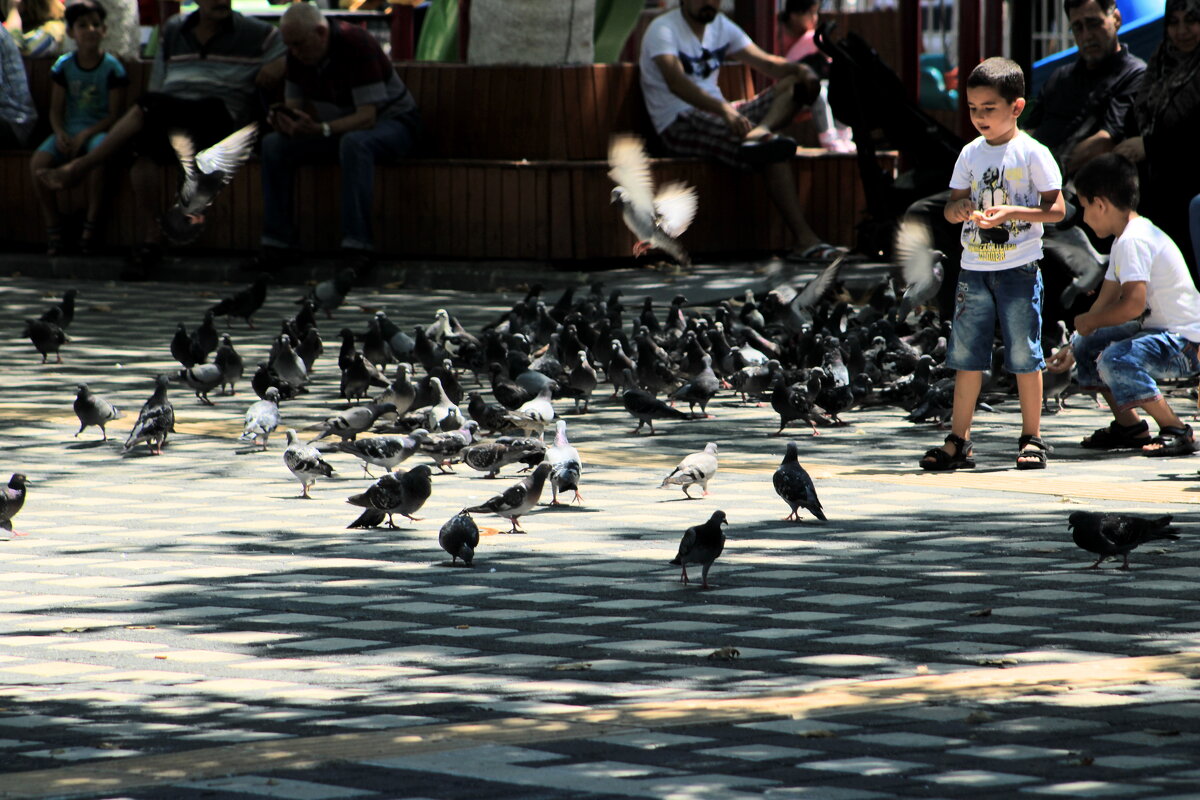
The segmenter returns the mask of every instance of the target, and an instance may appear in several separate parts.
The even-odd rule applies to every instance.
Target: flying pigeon
[[[160,455],[170,433],[174,432],[175,416],[173,406],[167,395],[169,381],[166,375],[159,375],[156,379],[154,391],[141,408],[137,419],[123,447],[123,452],[127,452],[140,442],[148,442],[152,455]]]
[[[637,239],[633,253],[639,255],[656,248],[664,251],[683,267],[690,267],[691,262],[687,252],[677,240],[687,229],[695,216],[698,202],[695,189],[681,182],[672,182],[665,185],[655,195],[649,162],[642,138],[629,134],[618,134],[611,139],[609,150],[609,176],[616,185],[611,194],[611,203],[621,207],[623,221]]]
[[[1125,514],[1113,514],[1083,511],[1077,511],[1070,514],[1068,527],[1072,532],[1073,541],[1081,548],[1098,555],[1097,559],[1088,569],[1096,569],[1105,558],[1123,556],[1122,570],[1129,570],[1129,553],[1140,545],[1152,541],[1167,539],[1179,540],[1178,529],[1170,525],[1173,516],[1169,515],[1151,519]]]
[[[906,288],[901,300],[897,320],[903,322],[916,309],[928,303],[937,297],[944,275],[943,261],[946,255],[933,247],[932,233],[926,223],[916,218],[909,217],[901,220],[894,236],[894,250],[896,258],[901,266]]]
[[[528,476],[502,493],[491,498],[483,504],[465,509],[469,513],[488,513],[507,518],[512,522],[512,528],[508,533],[525,533],[518,526],[518,518],[524,515],[534,508],[540,499],[545,481],[551,470],[551,464],[543,462]]]
[[[286,433],[287,439],[287,446],[284,451],[283,456],[284,464],[301,483],[303,488],[301,497],[310,500],[309,487],[315,484],[318,477],[331,477],[334,469],[321,458],[320,452],[314,447],[301,443],[298,438],[295,430],[289,428]]]
[[[677,555],[669,564],[682,567],[681,582],[688,584],[688,578],[686,568],[688,564],[702,564],[702,588],[708,589],[707,575],[713,563],[722,553],[726,539],[720,527],[728,523],[724,511],[718,510],[713,512],[709,520],[702,524],[688,528],[681,539]]]
[[[545,450],[545,461],[551,464],[552,469],[549,478],[552,490],[552,498],[551,505],[558,505],[557,494],[571,489],[574,493],[574,501],[583,502],[578,487],[582,471],[581,459],[577,450],[568,442],[565,419],[557,422],[554,444]]]
[[[253,316],[262,306],[266,300],[267,287],[270,277],[268,273],[261,273],[256,277],[251,285],[229,297],[223,299],[209,309],[214,315],[225,316],[227,325],[230,318],[235,316],[242,318],[250,329],[254,329]]]
[[[279,407],[280,391],[274,387],[268,387],[265,392],[265,398],[255,402],[247,410],[244,417],[244,429],[239,439],[243,441],[258,444],[262,450],[266,450],[269,436],[278,426],[280,422]]]
[[[73,405],[75,413],[80,421],[80,430],[75,434],[76,438],[87,426],[99,426],[103,436],[103,441],[107,441],[107,436],[105,428],[106,423],[112,420],[121,418],[123,412],[103,398],[91,392],[87,384],[78,384],[77,389],[77,395]]]
[[[776,492],[790,508],[791,512],[785,520],[799,521],[798,508],[803,507],[820,520],[826,520],[811,477],[798,461],[798,446],[796,442],[789,442],[784,459],[773,475],[773,484]]]
[[[671,485],[680,485],[688,499],[695,499],[690,494],[689,490],[692,485],[700,485],[704,496],[708,496],[707,485],[718,469],[717,444],[713,442],[708,442],[703,451],[687,455],[662,482],[659,488],[665,488]]]
[[[404,473],[389,473],[381,478],[364,492],[348,498],[347,503],[367,509],[348,528],[370,528],[379,527],[387,516],[387,525],[391,528],[397,528],[392,518],[394,514],[400,514],[415,522],[421,520],[411,515],[423,506],[430,496],[432,490],[431,471],[428,465],[420,465]]]
[[[460,558],[466,567],[472,567],[475,550],[478,546],[480,537],[479,530],[470,513],[465,510],[458,513],[444,524],[439,531],[439,545],[452,556],[451,565],[455,565]]]
[[[835,285],[846,258],[843,254],[825,268],[798,293],[793,286],[782,284],[768,292],[766,307],[771,311],[777,321],[792,333],[800,333],[810,326],[812,319],[809,310],[816,306]]]
[[[257,122],[251,122],[210,147],[197,153],[195,144],[189,135],[181,131],[174,131],[169,134],[169,141],[176,154],[183,173],[183,179],[174,205],[164,213],[160,223],[164,233],[171,242],[178,244],[190,243],[199,237],[204,229],[206,214],[220,192],[232,179],[237,171],[251,155],[258,129]]]
[[[0,488],[0,527],[10,532],[15,536],[22,536],[27,534],[16,532],[12,526],[12,519],[22,508],[26,498],[27,491],[26,487],[27,479],[25,475],[20,473],[13,473],[6,487]]]

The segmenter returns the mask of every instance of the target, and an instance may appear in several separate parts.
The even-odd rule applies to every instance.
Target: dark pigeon
[[[784,459],[773,475],[773,484],[776,492],[790,508],[791,512],[784,520],[799,521],[798,508],[805,508],[818,519],[824,521],[826,517],[811,477],[798,461],[798,446],[796,442],[789,442]]]

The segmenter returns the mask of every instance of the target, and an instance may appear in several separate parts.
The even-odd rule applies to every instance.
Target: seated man
[[[168,140],[170,132],[179,128],[190,135],[198,149],[205,149],[255,118],[258,85],[265,85],[268,63],[285,55],[277,29],[263,21],[241,15],[231,9],[230,0],[197,0],[198,10],[186,16],[177,15],[165,23],[147,92],[110,128],[108,135],[95,149],[57,169],[43,171],[39,176],[49,188],[56,189],[72,184],[131,140],[138,157],[130,174],[139,208],[162,208],[160,193],[163,184],[160,166],[178,170],[178,159]],[[145,243],[136,251],[132,268],[124,274],[127,279],[143,278],[161,259],[161,231],[154,225],[148,227]]]
[[[1181,379],[1200,372],[1200,294],[1191,282],[1186,263],[1177,245],[1148,219],[1137,215],[1138,187],[1136,167],[1121,155],[1107,153],[1092,160],[1076,175],[1076,188],[1086,223],[1100,236],[1115,236],[1107,273],[1091,310],[1074,318],[1076,331],[1069,345],[1056,352],[1048,362],[1049,370],[1062,373],[1076,363],[1081,388],[1101,392],[1112,410],[1114,421],[1083,440],[1084,448],[1108,450],[1140,447],[1145,456],[1189,455],[1197,449],[1192,430],[1176,415],[1158,389],[1155,379]],[[1160,434],[1151,439],[1147,423],[1138,416],[1139,407],[1159,424]]]
[[[30,92],[22,58],[16,43],[4,28],[0,28],[0,149],[26,146],[37,120],[37,114]]]
[[[768,193],[794,237],[794,247],[788,258],[830,260],[845,251],[822,242],[803,216],[788,160],[795,156],[795,141],[772,133],[790,122],[799,107],[811,103],[820,90],[819,80],[810,68],[764,52],[734,23],[719,11],[719,0],[682,0],[679,7],[657,17],[646,30],[641,47],[640,78],[647,109],[664,146],[674,154],[707,156],[742,169],[765,165]],[[718,86],[718,71],[725,57],[734,58],[778,80],[775,85],[749,100],[731,104],[725,100]]]
[[[394,161],[411,152],[419,133],[419,113],[415,99],[397,75],[393,65],[374,38],[362,28],[336,21],[330,23],[315,5],[296,2],[283,13],[280,30],[287,50],[284,106],[274,108],[269,120],[276,130],[263,139],[262,172],[264,207],[263,251],[259,267],[276,267],[295,242],[293,198],[295,169],[300,164],[337,158],[341,167],[341,195],[342,247],[356,266],[368,268],[373,260],[372,215],[374,166],[378,162]]]

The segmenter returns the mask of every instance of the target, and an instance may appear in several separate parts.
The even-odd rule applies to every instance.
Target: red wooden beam
[[[970,72],[981,60],[981,38],[980,34],[981,14],[981,0],[959,0],[958,60],[959,80],[959,102],[960,130],[965,138],[972,138],[974,129],[971,123],[966,96],[966,79]]]

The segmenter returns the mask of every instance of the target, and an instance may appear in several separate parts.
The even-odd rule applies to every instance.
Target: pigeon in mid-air
[[[1068,517],[1068,527],[1077,546],[1099,556],[1089,569],[1098,568],[1101,562],[1110,557],[1123,556],[1123,565],[1118,569],[1129,570],[1129,553],[1140,545],[1152,541],[1168,539],[1179,540],[1178,529],[1170,524],[1173,518],[1170,514],[1156,518],[1147,518],[1124,514],[1075,511]]]
[[[367,509],[347,528],[375,528],[383,524],[386,515],[386,524],[393,529],[397,528],[392,518],[395,513],[414,521],[422,521],[412,515],[423,506],[432,493],[431,469],[426,465],[420,465],[404,473],[389,473],[382,477],[364,492],[348,498],[347,503]]]
[[[258,130],[257,122],[251,122],[205,150],[197,152],[195,143],[188,134],[175,130],[168,135],[177,157],[184,176],[175,203],[161,218],[161,226],[165,236],[173,243],[184,244],[192,242],[203,233],[207,213],[221,191],[251,155]]]
[[[901,266],[906,288],[900,303],[897,320],[903,322],[916,309],[936,299],[944,276],[943,261],[946,255],[933,247],[932,234],[927,224],[915,218],[902,219],[895,233],[894,244],[895,255]]]
[[[267,285],[270,280],[269,273],[260,273],[254,280],[251,285],[229,297],[224,298],[209,309],[214,315],[225,316],[227,325],[231,317],[241,317],[250,329],[254,329],[253,316],[264,304],[267,292]]]
[[[700,485],[704,497],[708,495],[707,485],[718,469],[717,444],[713,442],[708,442],[703,451],[687,455],[663,480],[659,488],[665,488],[671,485],[679,485],[689,499],[696,499],[690,495],[689,488],[694,485]]]
[[[287,446],[282,455],[285,465],[302,485],[302,498],[310,500],[309,487],[315,485],[318,477],[332,477],[333,467],[323,460],[317,448],[300,442],[295,430],[289,428],[286,433],[287,439]]]
[[[143,441],[149,445],[151,454],[160,455],[170,433],[174,432],[175,416],[173,405],[167,396],[169,382],[166,375],[160,375],[156,378],[154,391],[139,411],[139,415],[123,447],[123,452],[127,452]]]
[[[549,478],[552,490],[552,498],[551,505],[558,505],[557,495],[568,490],[574,491],[574,501],[583,502],[578,487],[582,471],[581,460],[577,449],[570,444],[567,437],[565,420],[558,420],[556,428],[556,434],[553,445],[545,450],[545,461],[551,464],[551,472]]]
[[[15,536],[22,536],[26,534],[15,531],[12,525],[12,519],[22,508],[26,498],[27,488],[26,490],[27,479],[25,475],[20,473],[13,473],[6,487],[0,488],[0,527],[10,532]]]
[[[75,434],[76,438],[86,428],[90,426],[100,427],[103,437],[103,441],[107,441],[107,436],[105,428],[106,423],[112,420],[121,418],[123,412],[103,398],[91,392],[86,383],[77,385],[77,395],[73,405],[74,411],[80,422],[80,430]]]
[[[798,461],[798,446],[796,442],[789,442],[784,459],[773,475],[773,483],[776,493],[790,506],[791,512],[784,520],[799,521],[798,508],[804,508],[821,520],[827,520],[811,477]]]
[[[524,515],[534,508],[540,499],[546,480],[551,470],[551,464],[543,462],[528,476],[502,493],[491,498],[482,504],[464,509],[471,513],[489,513],[509,519],[513,527],[508,533],[525,533],[518,525],[518,518]]]
[[[721,527],[728,523],[724,511],[716,510],[705,523],[688,528],[682,537],[676,557],[669,564],[682,567],[681,580],[685,585],[689,582],[686,569],[688,564],[700,564],[702,568],[702,588],[708,589],[707,576],[713,563],[722,553],[726,539]]]
[[[39,319],[26,319],[23,335],[27,337],[41,355],[43,364],[47,363],[49,353],[56,355],[56,363],[62,364],[62,358],[59,351],[61,346],[69,340],[59,325]]]
[[[801,334],[811,327],[813,319],[810,311],[831,291],[837,282],[846,259],[846,255],[841,255],[826,267],[799,292],[788,283],[777,286],[768,293],[763,307],[771,314],[772,318],[793,334]]]
[[[257,443],[262,450],[266,450],[269,436],[278,426],[280,422],[279,404],[280,396],[279,390],[274,387],[268,387],[265,392],[265,397],[251,405],[247,410],[244,417],[244,429],[239,439],[246,442]]]
[[[689,227],[695,216],[698,202],[695,188],[680,182],[666,183],[655,195],[649,160],[646,154],[643,139],[631,134],[618,134],[611,139],[609,150],[609,176],[616,185],[611,194],[611,203],[620,206],[624,223],[638,240],[633,249],[634,255],[640,255],[652,249],[660,249],[668,254],[684,268],[690,266],[691,262],[687,252],[677,240]]]
[[[452,556],[451,566],[457,564],[458,559],[462,560],[463,566],[472,567],[475,550],[478,546],[480,537],[479,530],[470,513],[465,510],[455,515],[442,526],[439,531],[439,545]]]

